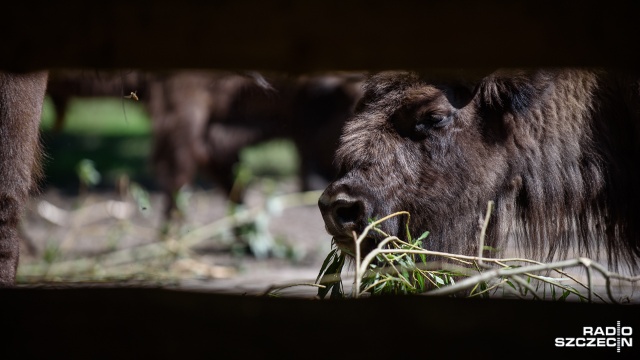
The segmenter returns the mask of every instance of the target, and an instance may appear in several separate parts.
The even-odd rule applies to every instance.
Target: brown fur
[[[193,180],[198,170],[202,170],[219,184],[232,202],[242,203],[245,190],[234,186],[234,165],[238,162],[241,149],[269,139],[284,138],[293,140],[300,153],[302,190],[308,190],[314,186],[307,181],[312,174],[320,174],[329,180],[335,176],[336,171],[332,162],[342,125],[352,113],[356,102],[361,94],[361,75],[343,74],[322,74],[291,77],[278,74],[265,74],[265,78],[221,72],[182,71],[150,83],[150,111],[153,119],[154,137],[152,161],[161,189],[166,193],[167,203],[164,214],[169,218],[177,210],[174,196],[179,189]]]
[[[287,138],[293,140],[299,151],[301,188],[305,190],[321,187],[309,180],[315,174],[329,182],[337,173],[332,162],[341,129],[361,94],[361,74],[326,73],[297,76],[201,70],[184,70],[168,72],[113,71],[105,72],[58,70],[50,74],[48,93],[57,109],[56,128],[61,128],[68,103],[73,97],[124,96],[135,90],[149,112],[153,129],[153,147],[150,161],[158,184],[166,199],[165,216],[169,218],[176,213],[175,195],[179,189],[193,181],[198,172],[202,172],[217,183],[233,202],[240,203],[244,197],[242,188],[234,187],[234,168],[244,147],[275,138]]]
[[[601,249],[606,251],[606,258],[612,266],[622,265],[638,269],[640,254],[640,92],[638,76],[597,70],[548,69],[544,70],[500,70],[485,77],[473,86],[460,82],[432,81],[418,74],[406,72],[386,72],[370,77],[356,115],[345,126],[336,158],[341,170],[339,178],[328,187],[318,202],[328,230],[341,247],[352,248],[351,231],[362,231],[368,220],[402,210],[411,212],[411,233],[418,235],[427,229],[430,233],[423,246],[433,250],[476,255],[480,224],[490,199],[496,203],[488,231],[487,244],[500,249],[511,239],[530,256],[543,260],[567,254],[571,249],[583,256],[597,258]],[[392,235],[404,236],[400,220],[396,219],[383,224],[382,228]]]
[[[35,185],[40,172],[39,161],[40,149],[38,129],[47,81],[47,73],[18,74],[10,73],[0,73],[0,287],[14,284],[18,264],[20,243],[18,233],[18,226],[29,192],[35,189]]]
[[[48,90],[58,110],[58,125],[62,126],[67,102],[74,97],[99,96],[123,96],[134,90],[148,108],[152,117],[155,141],[152,162],[155,166],[160,184],[170,197],[167,213],[175,206],[172,195],[183,185],[191,181],[198,167],[204,168],[229,190],[231,168],[242,147],[267,139],[282,137],[292,138],[301,151],[303,176],[316,170],[330,177],[334,169],[331,161],[342,124],[351,113],[360,94],[360,75],[322,74],[290,78],[278,76],[270,79],[268,83],[259,75],[188,71],[165,74],[147,74],[132,72],[93,75],[85,72],[56,71],[51,74]],[[19,255],[18,225],[27,198],[40,174],[38,129],[48,78],[48,73],[26,74],[0,73],[0,286],[14,284]],[[242,193],[231,199],[241,201]],[[304,188],[311,186],[303,183]]]

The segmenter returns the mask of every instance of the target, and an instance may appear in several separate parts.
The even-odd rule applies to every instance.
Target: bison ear
[[[486,110],[490,110],[502,112],[520,113],[529,108],[548,86],[549,82],[549,77],[546,73],[539,71],[507,70],[499,70],[482,79],[476,89],[476,98],[480,101],[479,105]]]

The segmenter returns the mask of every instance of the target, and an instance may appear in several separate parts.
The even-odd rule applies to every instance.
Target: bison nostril
[[[345,225],[351,223],[355,223],[359,221],[363,215],[364,211],[362,202],[358,201],[341,201],[335,204],[334,211],[334,218],[338,224]]]
[[[335,236],[339,235],[344,236],[356,228],[362,221],[365,216],[366,208],[366,204],[361,198],[353,197],[344,191],[338,191],[330,187],[321,196],[318,202],[319,207],[323,217],[328,232]]]

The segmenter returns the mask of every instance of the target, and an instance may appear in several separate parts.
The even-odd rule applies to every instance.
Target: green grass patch
[[[83,99],[75,98],[70,101],[64,121],[64,133],[68,134],[83,135],[121,136],[126,135],[137,136],[150,134],[151,130],[151,123],[147,112],[142,104],[128,99],[106,98],[91,98]],[[43,112],[41,128],[44,132],[52,130],[57,111],[50,99],[46,97]]]
[[[62,130],[59,134],[53,131],[56,111],[51,99],[47,97],[44,105],[41,125],[42,141],[46,155],[44,159],[45,183],[59,188],[77,189],[80,183],[76,170],[79,163],[85,159],[91,160],[100,176],[98,187],[113,187],[120,176],[126,175],[132,180],[152,189],[157,186],[149,161],[152,144],[151,122],[145,108],[139,103],[128,99],[106,98],[75,98],[70,101]],[[268,178],[279,180],[295,175],[298,170],[299,159],[294,145],[290,140],[277,139],[243,149],[239,156],[250,181],[259,178]]]
[[[47,97],[44,104],[41,125],[42,142],[45,153],[43,161],[46,185],[69,189],[77,189],[80,184],[77,167],[85,159],[91,160],[100,176],[99,187],[113,187],[120,176],[125,175],[135,181],[153,186],[154,182],[148,163],[149,154],[151,149],[151,123],[145,108],[140,104],[127,99],[107,98],[75,98],[70,101],[66,114],[62,131],[58,133],[52,131],[57,112],[51,99]]]
[[[245,167],[251,170],[251,175],[260,177],[283,178],[296,175],[299,164],[299,157],[295,146],[291,141],[284,139],[277,139],[243,149],[240,155],[240,160]]]

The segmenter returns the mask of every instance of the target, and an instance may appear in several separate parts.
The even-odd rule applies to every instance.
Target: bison
[[[575,251],[580,255],[598,259],[600,251],[612,267],[637,269],[640,262],[640,79],[637,73],[596,69],[501,69],[480,77],[442,76],[405,71],[384,71],[369,77],[355,114],[344,127],[336,157],[340,175],[324,191],[318,202],[327,230],[336,246],[352,254],[354,250],[353,232],[360,234],[369,221],[402,210],[410,212],[409,232],[419,235],[426,230],[430,232],[423,245],[430,250],[476,255],[481,225],[489,200],[495,203],[484,243],[503,250],[509,240],[530,257],[547,260]],[[380,225],[386,233],[405,239],[404,219],[396,217]],[[371,232],[363,245],[363,254],[369,252],[382,236]]]
[[[44,100],[48,74],[44,72],[30,73],[0,73],[0,287],[14,285],[19,256],[20,240],[19,242],[18,228],[27,198],[34,189],[41,171],[39,166],[40,148],[38,129],[41,117],[42,105]]]
[[[58,114],[55,129],[62,128],[66,107],[71,98],[102,96],[120,97],[135,93],[149,113],[153,130],[153,144],[150,161],[159,188],[165,195],[165,208],[163,212],[167,221],[178,213],[175,196],[179,189],[192,182],[199,171],[217,184],[233,203],[241,203],[244,197],[243,188],[235,184],[234,169],[242,149],[260,142],[277,138],[285,138],[293,141],[299,151],[301,190],[320,189],[336,174],[332,161],[342,126],[352,111],[361,93],[360,87],[363,75],[359,73],[328,72],[298,75],[274,73],[263,74],[247,71],[181,70],[166,72],[146,72],[133,70],[105,72],[58,70],[50,72],[47,93],[53,101]],[[319,185],[317,179],[327,181]]]
[[[170,73],[153,73],[123,72],[96,75],[85,72],[54,71],[28,74],[0,73],[0,181],[0,286],[14,284],[19,255],[19,224],[26,200],[30,192],[37,189],[37,182],[41,175],[39,159],[41,155],[38,131],[44,97],[48,91],[58,110],[57,124],[61,127],[67,102],[73,96],[124,96],[136,90],[152,116],[155,142],[152,161],[162,188],[170,194],[192,179],[198,166],[204,167],[230,191],[231,185],[229,173],[241,147],[271,138],[282,137],[293,139],[301,153],[304,190],[313,187],[307,180],[312,172],[329,177],[333,176],[332,160],[341,128],[361,94],[362,74],[328,73],[269,77],[268,81],[261,75],[253,73],[229,73],[206,71],[181,71]],[[176,207],[170,195],[166,214]],[[233,201],[242,201],[240,193]]]
[[[328,73],[299,75],[214,72],[182,71],[157,78],[149,83],[150,113],[153,120],[153,134],[154,142],[151,161],[161,189],[166,195],[165,218],[170,219],[177,213],[175,195],[179,189],[193,181],[197,172],[201,171],[218,184],[233,203],[243,203],[244,188],[235,184],[234,167],[239,160],[240,151],[244,148],[267,140],[285,138],[293,141],[299,151],[301,188],[307,190],[318,187],[309,180],[315,174],[330,181],[337,173],[333,165],[333,157],[343,124],[352,113],[356,103],[360,96],[363,73]]]

